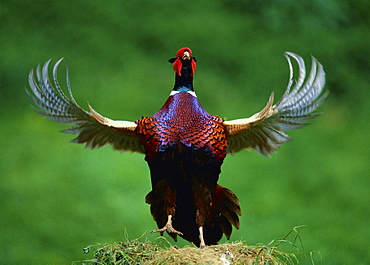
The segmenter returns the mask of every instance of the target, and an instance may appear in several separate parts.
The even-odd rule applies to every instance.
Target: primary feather
[[[50,60],[45,63],[41,72],[40,65],[36,70],[36,78],[33,69],[29,75],[29,82],[32,93],[27,91],[32,100],[40,109],[39,113],[52,120],[65,124],[76,124],[76,125],[62,131],[64,132],[79,135],[72,141],[76,143],[85,143],[88,148],[96,148],[111,144],[115,149],[123,151],[130,151],[144,153],[144,148],[140,142],[140,138],[135,132],[137,125],[135,122],[121,121],[115,121],[104,117],[98,113],[89,105],[90,112],[85,111],[78,105],[73,96],[69,80],[68,65],[66,73],[67,84],[70,100],[62,90],[58,81],[57,70],[62,60],[61,58],[55,65],[53,69],[53,83],[50,79],[48,73]]]
[[[268,156],[283,144],[291,139],[284,131],[301,128],[307,124],[300,123],[311,119],[319,115],[311,113],[315,110],[322,104],[328,93],[324,93],[321,97],[325,82],[325,73],[321,64],[313,57],[311,70],[309,76],[306,81],[306,71],[303,59],[296,54],[287,52],[285,55],[288,61],[290,72],[289,82],[286,90],[280,101],[273,106],[274,97],[274,93],[272,93],[267,104],[263,110],[249,118],[233,120],[224,122],[229,143],[228,152],[234,153],[243,149],[248,149],[252,148],[263,155]],[[297,61],[299,68],[299,75],[297,80],[293,89],[291,89],[293,82],[293,70],[291,58]]]

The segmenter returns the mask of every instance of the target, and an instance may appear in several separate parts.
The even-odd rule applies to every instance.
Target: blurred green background
[[[69,144],[73,136],[57,132],[67,127],[44,119],[33,111],[25,90],[30,69],[50,58],[56,60],[63,57],[69,60],[70,75],[75,98],[85,109],[87,100],[98,112],[113,119],[134,120],[154,114],[163,104],[173,86],[174,73],[167,59],[172,58],[180,47],[190,46],[199,62],[194,83],[199,99],[209,113],[231,119],[248,117],[262,109],[273,90],[277,98],[284,93],[290,71],[283,55],[288,50],[303,56],[309,70],[312,53],[324,66],[330,95],[320,110],[324,114],[315,119],[309,127],[288,133],[296,140],[288,143],[269,159],[250,150],[226,158],[219,183],[234,191],[242,201],[241,229],[233,232],[232,240],[245,240],[246,244],[266,243],[285,236],[295,225],[308,225],[300,231],[305,251],[320,251],[313,255],[315,262],[325,264],[366,264],[370,263],[369,232],[370,209],[369,204],[369,147],[370,31],[369,0],[277,1],[238,0],[218,1],[81,1],[2,0],[0,4],[0,112],[1,169],[0,186],[0,264],[67,264],[92,257],[81,252],[88,245],[135,238],[156,227],[144,198],[150,188],[149,172],[142,155],[116,152],[109,147],[91,151],[81,145]],[[309,264],[311,259],[302,257],[301,264]],[[148,239],[154,239],[159,235],[149,235]],[[180,246],[189,243],[180,240]],[[64,79],[61,69],[60,80]]]

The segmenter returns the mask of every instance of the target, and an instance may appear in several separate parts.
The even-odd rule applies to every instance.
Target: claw
[[[168,231],[166,232],[180,235],[183,235],[183,233],[173,228],[172,223],[172,215],[168,215],[168,220],[166,224],[163,228],[157,229],[152,231],[152,233],[155,233],[160,232],[161,234],[165,231]]]

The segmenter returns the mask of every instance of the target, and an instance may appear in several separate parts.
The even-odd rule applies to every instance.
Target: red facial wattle
[[[181,76],[182,64],[184,60],[190,60],[191,62],[192,72],[189,76],[193,76],[195,72],[196,66],[195,58],[192,57],[192,52],[190,48],[185,47],[178,50],[178,51],[176,55],[175,61],[173,62],[173,66],[175,71],[177,75]]]

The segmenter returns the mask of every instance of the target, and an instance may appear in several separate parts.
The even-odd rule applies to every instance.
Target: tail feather
[[[215,195],[215,204],[216,210],[222,214],[218,217],[218,221],[223,232],[229,240],[232,229],[231,225],[238,229],[240,228],[239,217],[242,214],[239,201],[235,194],[230,190],[224,187],[217,185]]]
[[[229,241],[232,231],[232,226],[231,224],[224,215],[220,215],[217,219],[218,222],[223,233],[223,235],[224,233],[226,237]]]

